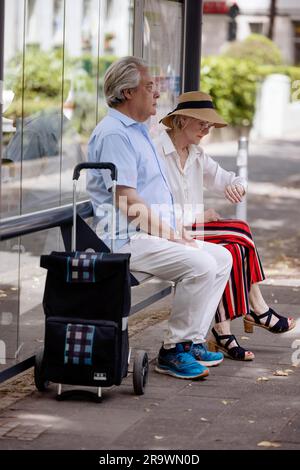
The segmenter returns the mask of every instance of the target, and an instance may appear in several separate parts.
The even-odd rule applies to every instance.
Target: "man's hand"
[[[217,221],[221,219],[221,217],[214,209],[210,208],[204,212],[204,223],[210,222]]]
[[[226,199],[227,199],[232,203],[237,203],[241,202],[243,197],[245,194],[245,190],[243,186],[239,184],[235,185],[227,185],[224,192]]]

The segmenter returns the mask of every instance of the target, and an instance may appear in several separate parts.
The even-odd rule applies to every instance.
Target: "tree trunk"
[[[269,23],[268,38],[272,40],[273,40],[274,30],[274,26],[276,14],[276,0],[270,0],[270,4],[269,19]]]

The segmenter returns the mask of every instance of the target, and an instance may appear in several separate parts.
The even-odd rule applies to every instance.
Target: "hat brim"
[[[214,109],[205,109],[183,109],[175,111],[161,119],[160,123],[161,122],[167,127],[172,128],[172,116],[181,115],[186,116],[205,121],[212,123],[215,127],[219,128],[227,126],[227,124],[222,117],[218,115]]]

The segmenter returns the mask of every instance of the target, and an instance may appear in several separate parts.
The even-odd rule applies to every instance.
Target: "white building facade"
[[[254,0],[220,1],[205,0],[204,5],[202,52],[203,56],[214,55],[221,53],[228,42],[228,34],[230,18],[227,11],[234,2],[239,8],[239,13],[236,17],[236,39],[240,41],[244,39],[250,34],[255,33],[267,35],[269,25],[269,18],[270,0]],[[274,26],[274,35],[273,39],[280,49],[285,63],[290,64],[300,64],[300,0],[277,0],[276,16]]]

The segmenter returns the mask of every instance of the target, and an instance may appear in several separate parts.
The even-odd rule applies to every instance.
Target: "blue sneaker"
[[[155,370],[160,373],[169,375],[183,379],[197,379],[205,377],[209,374],[209,370],[201,365],[198,361],[196,361],[190,352],[191,346],[192,343],[178,343],[175,348],[170,350],[160,349]]]
[[[201,365],[206,366],[215,366],[219,364],[223,361],[224,357],[223,353],[219,352],[214,352],[208,351],[207,347],[205,344],[201,343],[199,344],[192,344],[191,349],[191,353],[193,356]]]

